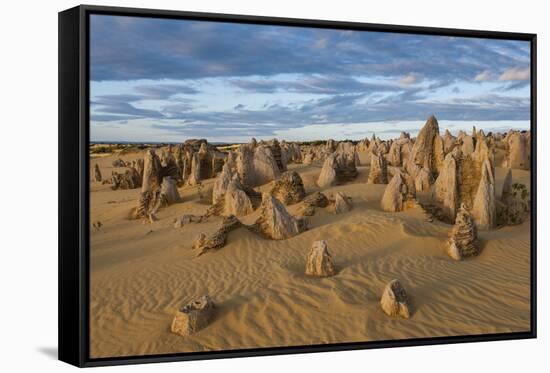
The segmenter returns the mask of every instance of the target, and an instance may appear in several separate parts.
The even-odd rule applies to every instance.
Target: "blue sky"
[[[90,30],[91,118],[91,141],[182,141],[188,138],[204,137],[212,141],[248,141],[249,137],[266,138],[279,137],[294,140],[328,138],[364,138],[375,132],[382,137],[392,137],[402,129],[415,133],[429,115],[435,114],[444,128],[457,129],[475,126],[494,129],[528,128],[530,119],[529,42],[389,33],[272,26],[98,15],[92,15]]]

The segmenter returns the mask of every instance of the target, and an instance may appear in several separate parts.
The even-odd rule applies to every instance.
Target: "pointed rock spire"
[[[406,182],[405,178],[406,176],[401,172],[396,172],[387,186],[381,200],[381,209],[388,212],[396,212],[403,211],[406,206],[406,201],[415,195],[415,191],[411,190],[411,186]]]
[[[504,201],[509,197],[512,191],[512,172],[511,168],[508,168],[505,176],[503,182],[501,197],[501,200]]]
[[[329,253],[328,248],[327,242],[323,240],[319,241],[315,241],[312,246],[308,254],[306,263],[306,267],[305,271],[306,275],[322,277],[332,276],[336,273],[331,254]]]
[[[415,165],[421,168],[424,167],[432,173],[437,174],[443,162],[444,157],[443,148],[443,141],[439,133],[439,126],[436,118],[432,115],[420,131],[413,146],[407,170],[413,177],[414,175],[413,170]]]
[[[328,156],[324,162],[319,176],[317,181],[317,185],[322,188],[330,187],[336,184],[336,162],[335,157],[337,156],[333,153]]]
[[[335,194],[334,201],[334,212],[335,214],[339,214],[347,212],[349,212],[352,208],[351,198],[347,196],[342,192],[338,192]]]
[[[452,258],[456,260],[460,260],[466,257],[475,256],[479,254],[479,248],[477,242],[477,230],[471,214],[469,213],[464,204],[462,204],[457,214],[454,225],[450,234],[450,238],[447,242],[446,247],[447,254]]]
[[[161,168],[160,159],[152,149],[148,149],[146,153],[144,159],[143,177],[140,197],[138,201],[138,205],[133,213],[133,218],[149,218],[150,221],[154,220],[154,216],[162,201],[160,194],[162,180],[161,177]]]
[[[507,167],[511,168],[527,170],[530,169],[528,138],[527,136],[517,131],[512,131],[507,137],[508,150],[506,159]]]
[[[229,164],[227,162],[222,168],[221,172],[216,178],[213,188],[212,196],[212,200],[213,204],[217,203],[220,199],[224,198],[226,192],[231,181],[232,177],[232,172]]]
[[[237,174],[234,174],[229,184],[226,192],[224,196],[224,215],[227,216],[231,215],[238,216],[242,216],[247,215],[254,211],[253,206],[249,197],[243,190]]]
[[[380,302],[382,310],[389,316],[399,316],[408,319],[411,314],[411,306],[406,291],[398,280],[395,279],[389,282],[385,288]]]
[[[262,196],[262,202],[260,208],[260,216],[254,225],[258,231],[267,237],[276,240],[280,240],[289,238],[299,234],[307,229],[306,221],[302,219],[298,219],[289,214],[282,203],[269,193],[264,193]]]
[[[385,158],[382,154],[373,153],[371,156],[370,170],[367,182],[369,184],[388,184],[387,167],[387,163]]]
[[[254,169],[253,182],[251,187],[262,185],[268,182],[276,179],[280,177],[281,173],[279,167],[270,147],[265,145],[261,145],[256,147],[253,158],[253,171]]]
[[[496,224],[496,212],[495,189],[494,170],[491,165],[490,161],[487,159],[483,162],[481,178],[473,204],[473,209],[472,213],[477,227],[482,230],[488,230],[494,228]]]
[[[459,149],[455,149],[450,153],[446,155],[441,171],[435,183],[433,193],[435,200],[441,204],[443,215],[446,217],[453,222],[458,209],[459,198],[458,191],[458,167],[456,157],[458,157]]]
[[[102,180],[102,175],[98,164],[96,163],[94,167],[94,171],[95,181],[97,182],[101,182]]]

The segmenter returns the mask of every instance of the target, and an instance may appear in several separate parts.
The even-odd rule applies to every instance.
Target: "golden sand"
[[[91,358],[303,345],[526,331],[530,329],[530,222],[479,233],[482,251],[478,257],[459,262],[447,257],[444,248],[451,226],[441,222],[433,221],[418,207],[404,212],[386,213],[379,208],[385,185],[366,185],[369,166],[359,166],[359,178],[352,183],[322,190],[326,194],[342,190],[353,199],[354,207],[349,213],[334,215],[327,209],[317,208],[315,216],[309,218],[309,230],[295,237],[280,241],[267,240],[242,228],[230,233],[226,247],[198,257],[191,248],[194,237],[200,232],[211,233],[218,227],[221,218],[215,217],[204,223],[191,223],[179,229],[173,228],[173,219],[183,214],[204,214],[209,205],[199,201],[196,187],[179,187],[183,202],[159,210],[159,220],[151,224],[128,220],[128,214],[138,201],[139,189],[112,191],[109,185],[91,182],[91,222],[100,220],[103,226],[91,233],[91,288],[90,313]],[[208,293],[217,305],[216,319],[207,327],[192,336],[184,337],[170,333],[170,324],[177,309],[192,299]],[[413,312],[409,320],[387,317],[378,304],[386,282],[398,278],[412,298]],[[304,275],[306,255],[315,240],[327,240],[338,272],[333,278],[312,278]],[[307,194],[320,189],[314,184],[321,166],[288,165],[302,176]],[[110,164],[117,156],[93,157],[91,167],[98,163],[105,179],[115,170]],[[514,181],[530,185],[529,171],[513,170]],[[504,177],[504,169],[496,168],[498,196]],[[241,219],[244,223],[252,223],[258,215],[257,211]],[[125,161],[140,158],[140,153],[121,156]],[[214,178],[204,182],[204,190],[212,188]],[[288,207],[289,213],[295,213],[298,205]]]

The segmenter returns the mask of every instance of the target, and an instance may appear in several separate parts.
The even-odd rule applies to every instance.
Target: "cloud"
[[[110,122],[133,131],[171,131],[185,136],[260,135],[273,136],[277,130],[294,129],[310,125],[365,123],[380,121],[423,120],[432,113],[445,120],[528,120],[530,116],[530,99],[523,88],[529,85],[530,48],[528,42],[422,35],[355,31],[151,18],[91,15],[90,71],[92,82],[102,86],[91,99],[91,120],[104,128]],[[471,84],[475,82],[491,82],[491,84]]]
[[[515,120],[530,120],[530,98],[503,96],[497,93],[455,98],[441,101],[427,99],[420,90],[391,94],[387,99],[375,105],[365,103],[366,95],[356,94],[336,95],[306,100],[302,102],[289,104],[271,104],[255,110],[249,109],[244,105],[235,110],[221,111],[197,111],[184,107],[180,111],[166,107],[160,109],[158,113],[145,118],[141,116],[127,117],[115,114],[95,114],[91,120],[108,124],[110,120],[119,124],[123,120],[127,120],[126,129],[136,128],[133,123],[139,122],[141,127],[149,128],[148,133],[167,133],[179,138],[192,137],[246,139],[252,137],[275,137],[280,131],[293,131],[306,126],[338,123],[344,126],[349,124],[415,120],[424,121],[430,114],[435,114],[439,120],[486,121]]]
[[[526,67],[528,68],[511,68],[506,70],[499,76],[498,80],[503,81],[526,81],[530,80],[530,68]]]
[[[175,117],[179,118],[194,109],[194,105],[193,104],[194,100],[179,100],[177,101],[171,101],[166,104],[162,107],[161,112],[164,117],[171,118]]]
[[[405,85],[411,85],[419,82],[420,80],[420,78],[415,74],[411,73],[402,77],[399,81],[400,84]]]
[[[141,95],[131,94],[108,94],[106,95],[101,95],[94,97],[91,103],[94,105],[106,105],[118,103],[125,103],[136,102],[141,100],[145,97]]]
[[[232,79],[229,83],[245,91],[260,93],[290,92],[297,93],[326,94],[360,93],[388,92],[401,90],[402,88],[389,84],[369,83],[359,81],[353,78],[337,75],[304,75],[293,80],[272,78],[238,79]]]
[[[479,82],[483,82],[493,80],[492,75],[488,70],[486,70],[478,74],[474,77],[474,81]]]
[[[314,43],[314,48],[319,49],[324,49],[327,47],[328,43],[328,38],[324,37],[319,39]]]
[[[108,114],[92,114],[91,113],[90,118],[92,122],[112,122],[123,121],[131,120],[141,118],[138,116],[132,116]]]
[[[511,81],[495,90],[499,91],[510,91],[519,89],[530,86],[530,80],[525,80],[521,81]]]
[[[94,97],[93,102],[93,113],[92,117],[104,119],[103,121],[107,120],[109,117],[113,118],[113,115],[120,115],[119,119],[151,118],[164,118],[163,114],[156,110],[145,109],[134,106],[134,102],[138,101],[143,97],[141,96],[124,94],[118,95],[102,95]]]
[[[467,38],[450,38],[441,36],[368,32],[349,32],[326,29],[164,19],[99,15],[92,15],[90,23],[90,67],[91,79],[95,81],[113,80],[168,79],[184,80],[218,77],[273,76],[279,74],[315,74],[349,76],[365,75],[386,77],[397,81],[414,71],[417,76],[429,81],[469,80],[482,71],[498,71],[504,69],[529,67],[529,42]],[[413,81],[411,76],[404,81]]]
[[[196,89],[188,86],[171,84],[152,84],[148,85],[144,85],[135,87],[135,91],[147,96],[143,98],[156,99],[160,100],[169,98],[175,95],[182,94],[196,94],[200,92]]]

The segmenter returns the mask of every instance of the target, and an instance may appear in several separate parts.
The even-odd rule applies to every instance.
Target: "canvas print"
[[[90,358],[96,358],[319,345],[530,331],[531,193],[530,43],[526,41],[165,18],[94,14],[90,16],[89,64],[90,268],[89,330]]]

